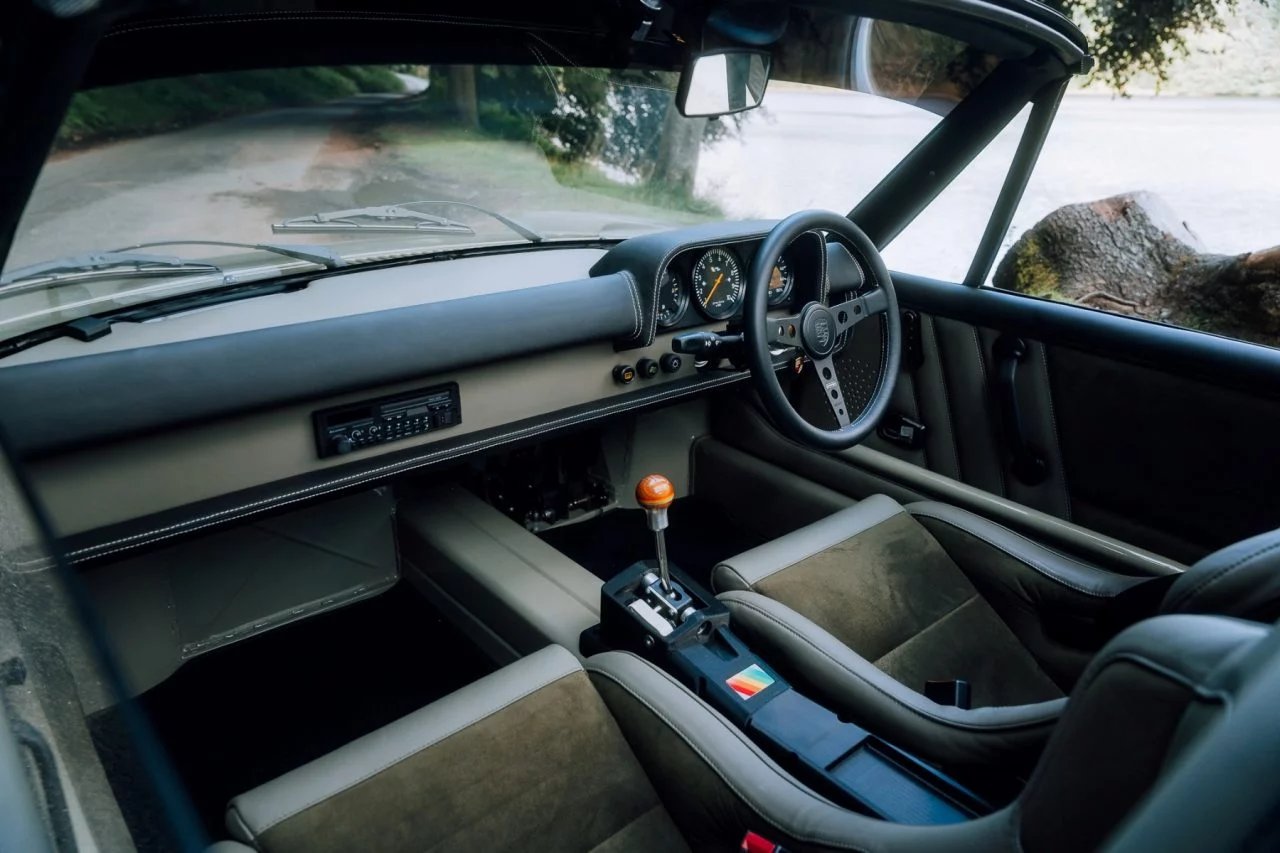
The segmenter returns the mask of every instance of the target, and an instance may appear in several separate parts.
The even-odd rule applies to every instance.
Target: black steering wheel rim
[[[848,218],[830,211],[812,210],[796,213],[779,222],[764,239],[749,267],[744,304],[744,337],[746,356],[753,382],[767,412],[785,435],[803,444],[823,450],[844,450],[868,438],[889,407],[901,362],[901,322],[891,278],[878,250],[864,232]],[[809,231],[824,231],[839,237],[865,272],[867,286],[851,301],[829,307],[824,285],[823,302],[809,302],[800,313],[781,322],[768,319],[768,287],[774,264],[784,251],[798,236]],[[886,319],[885,336],[878,382],[868,404],[855,419],[843,407],[845,401],[831,362],[839,351],[835,342],[845,330],[851,336],[860,322],[883,313]],[[796,346],[813,362],[838,422],[845,423],[832,431],[811,424],[793,407],[778,378],[771,349],[780,346]],[[870,331],[869,326],[860,330],[863,335]]]

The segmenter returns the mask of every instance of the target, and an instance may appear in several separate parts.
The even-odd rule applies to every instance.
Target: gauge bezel
[[[687,286],[683,277],[676,271],[668,267],[663,273],[654,310],[657,324],[660,328],[672,328],[681,322],[686,316],[691,299],[690,294],[691,285]],[[674,278],[678,284],[679,298],[679,306],[676,310],[673,319],[663,322],[661,308],[663,291],[669,284],[668,278]]]
[[[742,261],[736,252],[726,246],[714,246],[707,249],[698,256],[690,271],[689,283],[693,301],[702,315],[711,320],[718,321],[730,319],[740,312],[745,295],[745,282]],[[698,269],[709,256],[716,253],[721,253],[725,255],[735,271],[738,284],[736,297],[726,308],[714,309],[704,304],[697,287],[696,278]]]
[[[782,287],[769,290],[767,301],[768,307],[781,307],[787,304],[793,293],[795,281],[795,273],[785,256],[781,256],[775,261],[774,268],[779,270],[783,280]]]

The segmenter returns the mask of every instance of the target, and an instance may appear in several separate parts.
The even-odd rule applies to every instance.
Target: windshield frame
[[[1057,78],[1066,79],[1072,71],[1062,64],[1039,55],[1029,58],[1008,58],[1001,61],[994,72],[942,119],[848,214],[865,229],[877,245],[882,247],[911,223],[1022,107],[1042,90],[1059,91],[1046,83]],[[977,251],[964,282],[971,284],[983,281],[993,260],[992,237],[1001,230],[1000,222],[1013,213],[1025,184],[1016,175],[1029,172],[1056,109],[1056,100],[1051,109],[1037,111],[1037,120],[1028,123]],[[319,272],[314,264],[284,262],[275,264],[255,263],[229,271],[220,281],[217,275],[181,275],[173,279],[156,272],[160,282],[130,291],[125,308],[132,308],[148,299],[168,300],[202,288],[239,285],[247,282]],[[398,251],[345,252],[333,245],[326,247],[343,257],[344,269],[361,268],[382,260],[423,258],[459,252],[461,245],[417,246]],[[105,302],[120,305],[121,299],[89,298],[44,312],[29,312],[13,320],[32,320],[44,315],[65,315],[68,309],[93,309]],[[516,249],[518,241],[488,241],[468,244],[468,249]],[[582,237],[547,240],[554,244],[582,244]],[[615,242],[600,235],[590,243],[607,246]],[[19,291],[0,292],[0,299]]]

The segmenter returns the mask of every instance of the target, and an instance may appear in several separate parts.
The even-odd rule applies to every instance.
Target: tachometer
[[[738,310],[744,296],[744,284],[741,269],[735,256],[725,248],[712,248],[703,254],[694,267],[692,275],[693,293],[701,312],[711,320],[721,320],[729,318]]]
[[[657,322],[659,326],[665,328],[673,326],[682,319],[688,307],[689,301],[689,296],[683,282],[675,272],[668,270],[664,274],[662,283],[658,289],[657,314]]]
[[[772,307],[777,307],[784,304],[790,298],[794,283],[794,276],[785,259],[779,257],[773,269],[769,284],[767,304]]]

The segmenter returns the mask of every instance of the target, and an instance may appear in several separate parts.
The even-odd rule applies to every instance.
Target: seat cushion
[[[266,853],[351,853],[420,853],[424,851],[523,851],[531,848],[605,853],[687,849],[617,727],[574,656],[560,647],[548,647],[318,760],[232,800],[227,824],[235,837]]]
[[[886,673],[917,692],[931,679],[966,679],[971,685],[973,707],[1027,704],[1061,697],[1062,693],[937,541],[902,507],[886,497],[877,496],[801,530],[717,566],[713,579],[717,588],[747,588],[778,601],[801,614]]]

